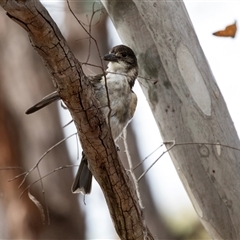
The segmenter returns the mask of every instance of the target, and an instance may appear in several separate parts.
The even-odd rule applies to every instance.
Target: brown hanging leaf
[[[28,195],[30,200],[34,203],[39,210],[41,215],[42,223],[45,224],[45,217],[44,210],[41,204],[30,192],[31,191],[28,191]]]
[[[235,23],[226,27],[224,30],[216,31],[218,32],[213,33],[213,35],[221,37],[230,37],[234,38],[237,30],[236,21],[235,22]]]

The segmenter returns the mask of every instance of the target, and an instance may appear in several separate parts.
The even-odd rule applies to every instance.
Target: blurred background
[[[39,239],[118,239],[112,224],[103,195],[97,183],[93,181],[92,193],[84,198],[81,194],[73,195],[70,190],[79,162],[78,153],[81,147],[74,136],[57,146],[46,155],[39,165],[39,171],[33,170],[19,190],[18,186],[24,178],[20,177],[10,182],[8,181],[19,174],[32,168],[46,151],[64,138],[76,132],[74,123],[63,128],[71,119],[68,111],[63,109],[60,102],[52,105],[30,116],[25,115],[26,110],[54,90],[50,77],[42,61],[32,47],[25,31],[6,16],[4,11],[0,8],[0,169],[0,239],[24,239],[28,238]],[[213,36],[212,33],[222,29],[238,20],[240,1],[195,1],[184,1],[202,47],[205,53],[214,75],[224,97],[237,130],[240,130],[240,119],[239,108],[240,96],[237,88],[240,77],[239,65],[240,47],[238,33],[235,38],[224,38]],[[146,220],[151,231],[159,239],[210,239],[203,228],[181,183],[169,156],[165,154],[151,169],[140,182],[140,189],[143,201]],[[160,135],[145,98],[138,84],[133,88],[138,96],[138,105],[136,114],[128,129],[128,143],[130,152],[135,165],[144,159],[162,144]],[[89,63],[96,66],[100,65],[100,56],[93,41],[89,42],[89,37],[70,12],[66,2],[60,1],[42,1],[44,5],[58,25],[72,50],[80,61]],[[70,1],[71,8],[83,25],[97,41],[101,56],[107,53],[112,46],[122,43],[119,38],[106,13],[99,2],[87,1]],[[137,177],[152,164],[165,150],[162,146],[153,154],[136,170]],[[84,69],[88,75],[100,73],[101,69],[85,64]],[[43,209],[37,207],[28,197],[28,191],[22,192],[27,188],[40,203]],[[121,158],[125,167],[128,168],[123,145],[119,140]],[[37,180],[50,172],[51,174],[42,180],[42,184]],[[55,171],[59,166],[63,169]],[[44,221],[42,211],[46,217]]]

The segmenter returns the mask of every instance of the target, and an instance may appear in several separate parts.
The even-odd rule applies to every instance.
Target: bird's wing
[[[57,91],[56,91],[52,93],[43,98],[42,100],[30,108],[26,111],[26,114],[31,114],[50,104],[55,101],[60,100],[60,97]]]
[[[59,100],[61,99],[57,91],[56,91],[52,93],[43,98],[42,100],[30,108],[26,111],[26,114],[31,114],[39,110],[55,101]],[[99,75],[91,76],[89,78],[90,82],[94,85],[97,85],[101,81],[103,74],[97,74]]]
[[[91,76],[88,77],[91,83],[94,85],[100,82],[104,74],[97,74],[99,75]]]

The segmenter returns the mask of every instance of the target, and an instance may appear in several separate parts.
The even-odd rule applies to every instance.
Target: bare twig
[[[109,95],[107,82],[105,73],[103,65],[103,61],[101,56],[99,47],[98,46],[97,40],[92,36],[90,30],[92,29],[90,28],[89,27],[89,31],[85,28],[83,24],[77,17],[73,11],[70,6],[69,0],[67,0],[67,3],[70,11],[76,20],[87,34],[88,35],[90,39],[89,40],[89,45],[91,45],[91,40],[93,40],[97,49],[97,50],[101,65],[101,67],[105,81],[105,86],[108,102],[109,111],[108,116],[108,124],[110,131],[111,135],[112,134],[110,122],[111,111],[112,111],[110,104],[110,100]],[[85,62],[88,62],[88,58],[87,61]]]
[[[40,181],[42,181],[42,180],[55,172],[59,171],[63,169],[75,167],[80,166],[78,165],[63,165],[65,166],[61,166],[57,168],[56,168],[43,176],[40,176],[42,177],[34,181],[30,184],[24,189],[23,190],[20,195],[19,198],[22,198],[23,194],[34,185]]]
[[[227,145],[219,143],[200,142],[194,142],[196,143],[190,142],[176,143],[175,140],[171,140],[173,141],[167,141],[165,142],[161,145],[150,154],[140,163],[134,167],[134,170],[140,165],[150,156],[155,152],[161,147],[163,146],[163,144],[172,144],[169,148],[160,155],[140,176],[137,180],[138,183],[147,173],[156,163],[161,157],[170,151],[175,147],[178,146],[195,145],[200,145],[198,144],[204,145],[219,146],[231,149],[238,151],[240,151],[240,149]]]
[[[128,130],[124,129],[123,134],[123,141],[127,158],[128,163],[129,167],[129,171],[134,183],[135,189],[137,196],[139,205],[141,208],[141,217],[142,217],[145,228],[147,228],[146,222],[145,219],[143,212],[144,207],[143,204],[140,193],[139,188],[138,182],[134,173],[133,168],[131,156],[128,148],[127,139],[127,131]]]
[[[97,49],[98,54],[101,64],[102,71],[104,72],[103,62],[101,56],[100,50],[97,43],[96,39],[92,36],[90,32],[86,29],[84,25],[78,18],[73,11],[70,5],[69,0],[67,0],[67,4],[70,12],[71,12],[73,16],[79,24],[89,37],[91,39],[88,41],[93,40]]]
[[[0,171],[5,170],[21,170],[24,168],[17,166],[13,166],[11,167],[0,167]]]
[[[30,170],[26,171],[25,172],[20,174],[9,180],[10,181],[16,180],[17,179],[22,176],[24,176],[23,180],[22,181],[19,186],[20,189],[21,187],[30,173],[36,168],[38,168],[38,166],[43,158],[56,147],[68,139],[77,134],[78,133],[74,133],[69,136],[63,139],[51,147],[39,158],[37,162]]]

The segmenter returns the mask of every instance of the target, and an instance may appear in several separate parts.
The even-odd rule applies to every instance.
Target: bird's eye
[[[127,57],[127,53],[123,52],[122,55],[122,57]]]

